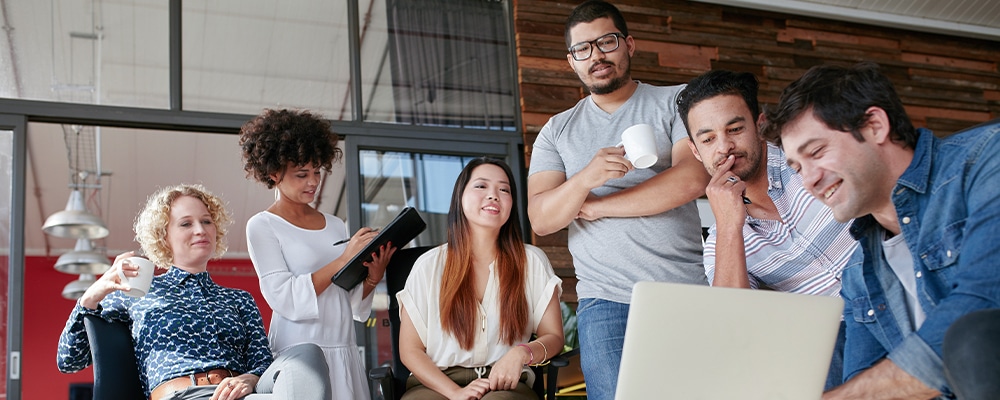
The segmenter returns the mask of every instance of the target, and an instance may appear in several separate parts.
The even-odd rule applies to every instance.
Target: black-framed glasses
[[[614,51],[620,46],[619,37],[623,38],[626,36],[616,32],[607,34],[590,41],[581,42],[571,46],[568,50],[575,61],[583,61],[589,59],[592,55],[595,45],[602,53],[609,53]]]

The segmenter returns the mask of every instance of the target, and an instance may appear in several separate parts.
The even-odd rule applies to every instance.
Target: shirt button
[[[946,252],[946,256],[949,258],[953,257],[952,256],[952,254],[951,250],[947,250]]]
[[[874,316],[875,313],[873,309],[869,309],[867,313],[868,316]]]
[[[920,278],[922,277],[922,273],[923,272],[919,271],[917,272],[916,273],[916,278]]]
[[[904,224],[909,224],[910,222],[910,218],[908,217],[903,217],[902,222]]]
[[[886,309],[886,305],[884,304],[880,304],[878,307],[878,308],[880,311],[884,311]]]

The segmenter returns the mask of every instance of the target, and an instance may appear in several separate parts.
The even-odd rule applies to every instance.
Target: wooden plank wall
[[[941,136],[1000,116],[1000,42],[924,33],[859,24],[678,0],[621,0],[614,2],[624,14],[631,34],[636,39],[637,51],[632,61],[633,79],[662,86],[683,83],[710,69],[727,69],[754,73],[761,82],[761,103],[775,104],[782,89],[812,66],[825,63],[850,64],[863,60],[877,61],[892,80],[916,127],[929,127]],[[526,160],[530,164],[531,146],[542,125],[554,114],[570,107],[585,95],[579,81],[567,62],[563,34],[565,19],[577,2],[541,0],[514,0],[514,17]],[[546,251],[556,271],[564,280],[564,301],[576,302],[575,277],[567,247],[567,235],[564,231],[543,237],[533,236],[533,242]]]

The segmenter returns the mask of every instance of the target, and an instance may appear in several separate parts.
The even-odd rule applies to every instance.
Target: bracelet
[[[365,278],[364,282],[374,288],[375,287],[378,285],[379,281],[378,280],[374,280],[374,282],[370,276],[369,276]]]
[[[526,348],[529,353],[530,358],[528,362],[524,364],[525,366],[533,364],[534,360],[533,353],[531,349],[527,344],[521,343],[516,345],[522,347]]]
[[[541,363],[546,362],[544,361],[548,358],[547,355],[547,349],[543,342],[542,342],[539,340],[535,340],[535,342],[539,344],[543,349],[543,356],[539,363]]]

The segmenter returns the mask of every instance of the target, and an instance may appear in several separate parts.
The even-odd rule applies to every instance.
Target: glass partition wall
[[[52,346],[69,310],[55,310],[60,327],[28,332],[43,316],[21,312],[25,302],[46,301],[24,287],[45,286],[25,273],[26,260],[49,271],[58,256],[74,249],[73,240],[47,240],[40,227],[46,216],[64,208],[70,192],[66,160],[73,155],[64,132],[98,131],[104,142],[94,155],[111,177],[98,178],[101,192],[87,201],[105,217],[112,234],[97,247],[111,258],[115,250],[132,249],[130,216],[153,187],[171,180],[200,181],[230,201],[244,220],[273,201],[273,193],[244,178],[234,135],[243,123],[264,108],[310,109],[330,119],[345,151],[344,165],[325,178],[317,207],[347,220],[351,232],[363,226],[379,226],[404,206],[417,206],[429,227],[414,243],[429,246],[445,241],[445,217],[455,176],[469,159],[483,154],[507,159],[519,180],[524,175],[510,0],[351,0],[282,2],[274,0],[145,0],[128,2],[53,0],[8,3],[0,10],[8,27],[0,44],[0,107],[13,123],[0,126],[0,330],[7,357],[2,361],[6,379],[0,383],[0,398],[24,399],[23,377],[39,383],[58,377],[51,359],[24,364],[21,347]],[[370,367],[388,360],[378,355],[386,346],[373,319],[358,325],[359,343]],[[235,227],[230,233],[232,256],[239,257],[245,240]],[[66,398],[65,385],[35,394],[30,397]],[[83,383],[92,378],[86,371],[72,378]]]
[[[468,156],[410,152],[395,152],[372,150],[360,150],[360,157],[362,190],[362,219],[364,226],[383,227],[396,216],[404,207],[414,207],[428,224],[428,228],[411,243],[412,246],[432,246],[444,243],[447,239],[447,215],[449,210],[454,182],[460,172],[472,157]]]

